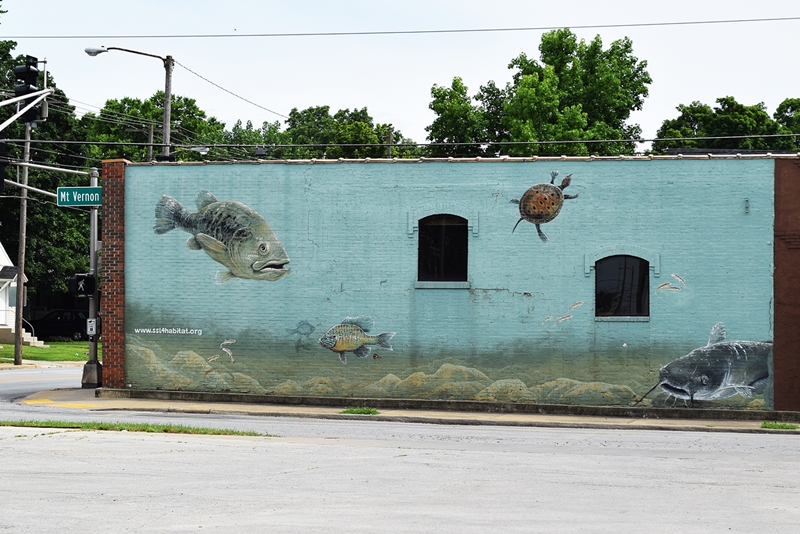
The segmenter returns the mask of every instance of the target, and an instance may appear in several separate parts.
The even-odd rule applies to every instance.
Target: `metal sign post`
[[[82,388],[97,388],[102,386],[102,366],[97,357],[97,343],[96,326],[98,314],[98,299],[97,284],[95,284],[94,292],[89,298],[89,318],[87,322],[87,333],[89,340],[88,360],[84,367],[82,381]],[[90,209],[90,267],[89,274],[97,279],[97,252],[98,230],[98,209],[97,204],[93,204]],[[99,190],[98,183],[98,169],[93,167],[90,171],[90,186],[87,190]],[[60,206],[61,188],[59,187],[59,204]]]

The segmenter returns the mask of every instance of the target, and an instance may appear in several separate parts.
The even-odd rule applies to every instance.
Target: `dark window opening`
[[[649,316],[649,261],[637,257],[625,255],[618,255],[605,258],[596,262],[595,266],[596,278],[596,295],[595,308],[596,316]]]
[[[418,281],[467,281],[468,235],[467,219],[453,215],[440,215],[427,216],[419,221],[418,274]]]

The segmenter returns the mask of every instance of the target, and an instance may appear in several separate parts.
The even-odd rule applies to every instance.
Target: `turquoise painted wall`
[[[717,160],[364,163],[129,166],[126,171],[126,377],[129,387],[339,396],[443,398],[590,404],[629,404],[659,382],[659,368],[707,343],[712,325],[724,322],[730,340],[761,342],[772,338],[773,160]],[[239,201],[263,216],[290,258],[291,274],[276,281],[235,279],[217,285],[214,274],[224,268],[202,251],[185,247],[190,234],[177,229],[159,236],[153,231],[155,207],[161,196],[169,194],[193,212],[198,191],[209,190],[220,200]],[[434,213],[453,213],[469,220],[469,289],[416,289],[418,219]],[[595,320],[593,261],[613,253],[644,256],[650,263],[650,316],[647,322]],[[567,201],[556,219],[541,226],[550,241],[541,242],[533,225],[523,221],[512,235],[519,207],[509,202],[537,183],[549,182],[551,169],[573,178],[566,192],[580,197]],[[395,332],[391,352],[375,346],[379,359],[348,356],[346,365],[316,340],[348,316],[373,316],[375,333]],[[710,406],[764,407],[764,396],[744,387],[739,394],[705,402]],[[658,389],[644,401],[658,406],[682,401]],[[143,333],[147,328],[197,329],[203,334]],[[657,291],[667,281],[682,290]],[[555,325],[555,317],[573,316]]]

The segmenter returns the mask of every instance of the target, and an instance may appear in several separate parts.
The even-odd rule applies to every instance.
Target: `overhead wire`
[[[221,86],[205,77],[190,69],[176,60],[173,60],[175,64],[180,66],[194,75],[212,85],[228,93],[233,96],[259,108],[266,111],[284,118],[288,119],[290,117],[287,116],[269,109],[243,97]]]
[[[116,124],[133,128],[142,127],[146,125],[152,125],[155,127],[160,127],[162,123],[149,119],[129,114],[114,111],[78,101],[73,101],[81,104],[99,110],[101,113],[91,112],[90,120],[112,124]],[[179,130],[184,132],[182,138],[188,141],[187,144],[203,145],[214,144],[207,139],[203,139],[202,136],[198,137],[196,132],[190,130],[179,124],[173,126],[172,137],[180,137]],[[222,157],[215,154],[211,155],[206,154],[208,160],[220,160]],[[240,150],[241,159],[250,159],[250,155]],[[153,143],[154,147],[159,143]]]
[[[731,140],[761,138],[767,139],[774,138],[800,137],[800,133],[788,133],[786,134],[759,134],[724,136],[677,137],[659,138],[603,139],[567,140],[529,141],[488,141],[408,143],[395,143],[390,145],[394,147],[454,146],[502,145],[504,146],[520,145],[585,144],[614,143],[635,143],[639,144],[660,141]],[[268,144],[267,146],[276,148],[343,147],[386,147],[387,143],[304,143],[298,144],[286,143],[284,144]],[[31,139],[31,143],[51,144],[56,143],[107,146],[129,145],[146,146],[150,143],[134,142],[62,140]],[[237,147],[244,148],[263,148],[265,143],[217,143],[209,145],[209,148]],[[20,143],[26,141],[23,139],[7,139],[6,142]],[[188,148],[188,146],[181,146],[177,148]]]
[[[799,21],[800,16],[794,17],[779,17],[755,18],[699,20],[664,22],[626,23],[601,24],[518,27],[406,30],[330,32],[259,33],[207,34],[159,34],[137,35],[90,34],[76,35],[20,35],[3,37],[7,39],[172,39],[206,39],[229,38],[262,38],[372,36],[397,35],[442,34],[547,31],[565,28],[578,29],[595,29],[678,26],[727,24]]]

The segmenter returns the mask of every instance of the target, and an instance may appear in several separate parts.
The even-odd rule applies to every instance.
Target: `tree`
[[[281,126],[278,121],[271,123],[265,121],[257,130],[249,120],[243,128],[241,119],[234,124],[230,131],[224,131],[224,144],[237,145],[252,145],[247,147],[228,147],[225,152],[233,159],[248,159],[254,156],[256,149],[253,145],[260,145],[268,151],[259,157],[266,158],[282,158],[287,150],[282,148],[275,148],[274,145],[287,144],[289,140],[285,133],[280,131]]]
[[[564,141],[578,141],[583,139],[588,123],[587,114],[582,111],[580,104],[564,108],[560,104],[559,92],[557,88],[558,80],[552,67],[548,66],[543,72],[541,79],[535,75],[522,75],[512,96],[505,107],[506,116],[504,122],[507,124],[511,140],[532,142],[557,140]],[[561,144],[544,144],[512,145],[507,148],[507,153],[513,155],[556,154],[583,155],[588,151],[583,143],[563,143]]]
[[[509,98],[510,88],[508,84],[503,88],[497,87],[494,81],[490,80],[485,86],[481,86],[478,94],[474,97],[479,103],[479,111],[482,115],[484,128],[483,139],[489,142],[486,152],[491,154],[499,152],[501,148],[492,144],[499,142],[510,140],[510,134],[504,120],[505,112],[505,105]]]
[[[795,125],[793,111],[794,99],[787,99],[775,114],[777,121],[770,118],[763,103],[748,106],[738,103],[731,95],[716,99],[718,106],[714,108],[696,101],[689,105],[680,105],[676,108],[680,113],[677,118],[665,120],[656,135],[658,140],[653,143],[653,152],[662,153],[671,148],[747,150],[793,150],[797,145],[791,137],[757,137],[793,133],[789,126]],[[732,139],[720,139],[720,137],[740,137]],[[681,140],[669,140],[676,138],[686,138]]]
[[[795,134],[800,134],[800,98],[788,98],[780,104],[773,115],[773,117],[778,124]],[[794,148],[800,149],[800,136],[794,138]]]
[[[88,270],[89,235],[89,219],[87,210],[59,208],[50,198],[34,193],[28,193],[25,270],[29,295],[51,291],[66,291],[65,277]],[[51,70],[48,74],[47,86],[55,89],[55,93],[49,98],[49,118],[32,129],[31,161],[41,164],[86,170],[99,162],[86,158],[82,145],[69,142],[81,140],[81,134],[74,111],[65,94],[57,88]],[[16,264],[19,249],[20,189],[7,185],[4,196],[0,196],[0,241]],[[88,185],[88,177],[46,171],[30,168],[28,182],[32,187],[53,192],[60,186]],[[14,67],[25,63],[25,55],[11,56],[17,44],[12,41],[0,41],[0,75],[4,88],[14,88],[15,82]],[[2,132],[3,137],[14,140],[9,143],[9,158],[18,161],[23,158],[23,143],[17,140],[23,139],[25,126],[18,119]],[[0,120],[5,120],[14,113],[13,105],[0,108]],[[20,167],[8,167],[7,177],[12,178],[20,172]],[[56,140],[60,143],[37,143],[36,140]]]
[[[164,95],[163,91],[159,91],[147,100],[125,97],[119,100],[108,100],[98,114],[88,113],[81,118],[81,126],[86,133],[86,140],[97,142],[133,143],[148,144],[152,130],[152,140],[155,145],[151,150],[153,157],[161,152]],[[225,125],[213,117],[207,117],[205,112],[198,107],[195,100],[184,96],[172,95],[171,104],[171,144],[198,146],[223,143]],[[125,158],[131,161],[147,161],[148,147],[142,145],[90,145],[89,154],[99,159]],[[183,150],[178,154],[182,160],[201,160],[203,156],[189,150]],[[219,154],[227,158],[228,154]]]
[[[627,123],[631,113],[642,108],[651,79],[646,69],[648,63],[633,56],[632,42],[627,38],[615,41],[605,50],[600,35],[587,44],[566,28],[544,34],[539,45],[540,59],[531,59],[523,52],[507,65],[515,71],[512,83],[501,89],[491,80],[474,98],[480,105],[474,106],[459,78],[455,78],[449,90],[434,85],[430,107],[438,116],[429,128],[428,140],[459,139],[463,142],[484,143],[483,148],[472,146],[472,153],[496,154],[500,151],[511,154],[575,155],[592,153],[609,154],[633,154],[636,140],[642,135],[640,125]],[[504,141],[527,143],[553,141],[599,141],[604,140],[623,140],[610,143],[563,143],[532,145],[502,145],[492,144]],[[465,148],[460,148],[459,154],[467,153]]]
[[[427,139],[434,143],[478,143],[486,141],[485,135],[487,121],[468,95],[468,89],[460,77],[455,77],[452,82],[451,87],[441,87],[435,84],[431,90],[432,101],[428,106],[437,116],[433,123],[425,128],[429,133]],[[435,146],[430,147],[430,152],[437,155],[454,156],[462,156],[479,155],[484,152],[478,144],[473,145]]]
[[[390,130],[392,131],[391,140],[392,144],[414,142],[404,138],[399,130],[395,130],[391,124],[375,124],[366,107],[352,111],[348,109],[340,110],[331,116],[329,106],[317,106],[300,111],[296,108],[292,109],[286,122],[288,126],[284,133],[287,144],[309,146],[299,146],[284,150],[279,149],[275,151],[283,157],[304,158],[363,158],[367,157],[378,158],[385,157]],[[393,157],[410,157],[414,151],[409,147],[393,147]]]

